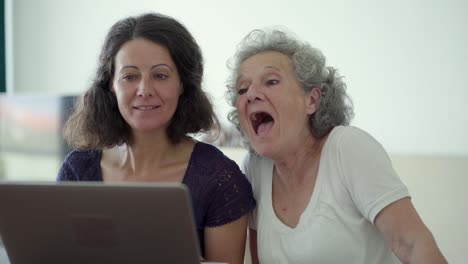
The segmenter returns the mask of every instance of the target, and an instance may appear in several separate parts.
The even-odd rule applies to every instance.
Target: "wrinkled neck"
[[[323,147],[326,141],[327,137],[326,135],[325,137],[318,139],[311,137],[301,144],[298,144],[297,147],[288,152],[284,153],[281,158],[274,159],[274,170],[280,181],[286,184],[301,184],[311,175],[316,174],[320,163],[320,159]]]

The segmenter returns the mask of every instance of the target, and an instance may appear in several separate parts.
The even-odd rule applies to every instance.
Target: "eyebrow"
[[[170,65],[162,63],[163,64],[158,64],[151,67],[151,71],[152,70],[154,69],[163,66],[161,67],[166,67],[170,69],[171,71],[175,71]]]
[[[276,71],[280,72],[282,71],[278,68],[274,66],[267,66],[263,68],[264,72],[266,70],[272,69]],[[243,75],[242,74],[238,74],[237,78],[236,79],[236,84],[241,80],[242,80]]]
[[[267,66],[263,69],[273,69],[280,72],[282,71],[278,68],[274,66]]]
[[[151,69],[152,70],[159,67],[165,67],[172,71],[174,71],[174,69],[170,66],[167,64],[161,63],[163,64],[157,64],[152,66]],[[123,66],[119,71],[120,73],[123,69],[124,70],[129,68],[138,70],[138,67],[133,65],[125,65],[127,66]]]

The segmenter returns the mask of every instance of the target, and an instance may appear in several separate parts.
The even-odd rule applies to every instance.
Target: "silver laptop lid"
[[[138,184],[116,184],[87,182],[71,183],[14,183],[2,182],[0,186],[0,234],[9,257],[12,264],[33,263],[200,263],[198,242],[195,230],[190,198],[187,188],[181,184],[146,183]]]

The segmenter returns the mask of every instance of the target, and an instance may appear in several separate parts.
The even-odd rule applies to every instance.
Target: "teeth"
[[[257,119],[257,115],[256,114],[252,114],[251,116],[251,120],[256,121]]]
[[[138,106],[140,107],[136,107],[137,109],[144,110],[150,110],[156,108],[155,106]]]

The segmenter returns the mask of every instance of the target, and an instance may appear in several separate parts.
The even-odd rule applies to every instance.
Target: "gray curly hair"
[[[239,122],[237,109],[235,107],[237,97],[236,82],[240,65],[249,58],[259,53],[267,51],[276,51],[287,55],[291,60],[298,80],[306,93],[315,87],[320,88],[321,94],[318,110],[309,117],[309,128],[313,136],[317,138],[321,138],[330,132],[336,126],[349,124],[354,115],[353,108],[353,104],[350,97],[346,94],[346,85],[343,81],[342,78],[334,68],[326,66],[326,59],[322,52],[309,44],[296,38],[292,33],[285,30],[273,29],[265,29],[261,30],[257,29],[249,33],[238,45],[236,53],[228,62],[228,67],[231,73],[227,81],[227,86],[228,90],[226,94],[229,104],[235,108],[229,112],[228,119],[242,132]]]

